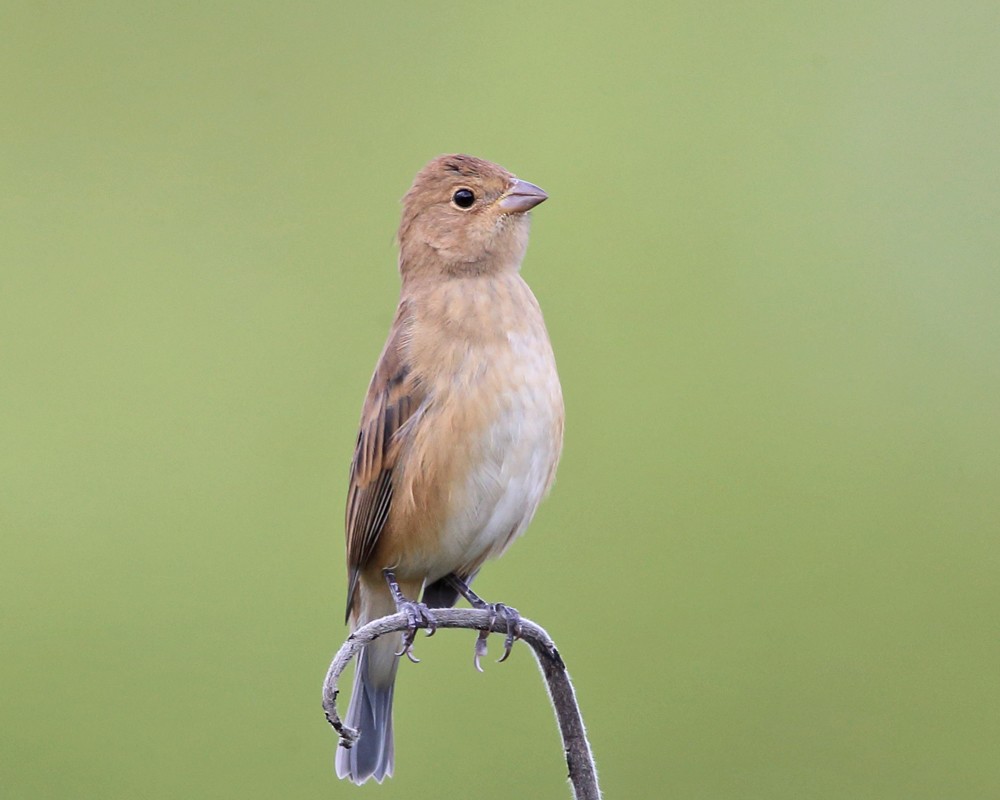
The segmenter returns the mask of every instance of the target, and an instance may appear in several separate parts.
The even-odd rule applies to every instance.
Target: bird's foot
[[[501,663],[509,657],[514,641],[521,636],[521,617],[517,610],[502,603],[489,603],[485,601],[472,591],[467,582],[454,574],[445,578],[457,592],[458,591],[475,609],[488,611],[490,615],[488,628],[480,632],[475,645],[474,656],[474,665],[478,671],[483,672],[479,660],[486,655],[487,649],[486,641],[494,624],[498,618],[506,621],[506,635],[503,654],[497,663]]]
[[[419,663],[420,659],[413,655],[412,649],[417,629],[426,628],[430,637],[436,630],[436,620],[426,605],[422,603],[407,600],[401,603],[397,603],[397,611],[405,614],[407,618],[407,627],[402,639],[402,648],[394,655],[399,656],[405,655],[412,663]]]
[[[401,649],[394,654],[398,657],[404,655],[413,663],[419,663],[419,659],[412,654],[412,648],[416,634],[417,628],[426,628],[429,636],[433,635],[437,628],[437,622],[427,606],[422,603],[409,600],[403,594],[391,570],[384,570],[383,574],[391,592],[396,606],[397,613],[403,613],[407,620],[407,628],[403,635]]]
[[[509,657],[514,643],[521,635],[520,615],[517,610],[502,603],[485,603],[477,608],[489,611],[489,628],[480,632],[475,645],[474,665],[477,670],[481,672],[480,658],[487,654],[487,639],[495,622],[498,618],[506,622],[506,636],[504,642],[504,651],[497,663],[502,663]]]

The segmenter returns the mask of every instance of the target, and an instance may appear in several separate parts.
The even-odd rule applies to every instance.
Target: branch
[[[561,657],[550,637],[543,628],[522,617],[520,621],[522,639],[532,648],[543,675],[562,736],[569,780],[576,800],[600,800],[601,795],[597,780],[595,765],[572,683]],[[405,614],[398,613],[369,622],[349,636],[332,661],[323,686],[323,705],[327,719],[340,736],[340,746],[350,748],[360,734],[342,723],[336,708],[338,679],[353,657],[368,643],[386,634],[404,631],[408,625]],[[506,633],[506,621],[497,617],[491,624],[489,611],[473,609],[434,609],[433,614],[438,628],[458,628]]]

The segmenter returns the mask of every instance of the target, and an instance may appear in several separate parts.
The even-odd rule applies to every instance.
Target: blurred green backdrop
[[[320,713],[320,680],[345,634],[342,504],[360,403],[396,301],[396,203],[423,162],[442,152],[464,151],[495,160],[547,189],[524,270],[544,307],[564,380],[569,429],[558,485],[526,537],[477,583],[484,596],[507,600],[550,629],[574,673],[608,798],[980,798],[1000,796],[1000,548],[1000,7],[998,3],[647,3],[611,10],[602,4],[84,3],[5,2],[0,17],[0,528],[1,703],[0,784],[4,798],[568,797],[557,733],[528,651],[480,676],[471,669],[472,634],[446,633],[419,645],[420,667],[403,666],[397,698],[397,778],[359,790],[332,777],[335,738]]]

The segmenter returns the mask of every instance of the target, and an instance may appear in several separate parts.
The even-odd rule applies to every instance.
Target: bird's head
[[[530,223],[529,211],[548,197],[538,186],[520,180],[497,164],[466,155],[444,155],[433,160],[419,172],[403,201],[403,213],[398,235],[400,250],[400,270],[403,275],[432,273],[453,275],[490,273],[509,269],[518,270],[526,248]]]

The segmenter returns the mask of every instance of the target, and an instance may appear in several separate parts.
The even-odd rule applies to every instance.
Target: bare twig
[[[528,619],[520,618],[521,637],[533,650],[545,680],[562,736],[569,778],[576,800],[600,800],[601,796],[593,758],[571,680],[560,655],[546,631]],[[323,706],[328,720],[340,736],[340,746],[351,747],[358,738],[358,732],[342,723],[336,708],[338,679],[353,657],[368,643],[385,634],[403,631],[408,626],[405,614],[396,614],[372,621],[353,633],[341,647],[330,665],[323,688]],[[491,620],[489,611],[470,609],[433,609],[438,628],[459,628],[506,633],[507,621],[498,618]]]

